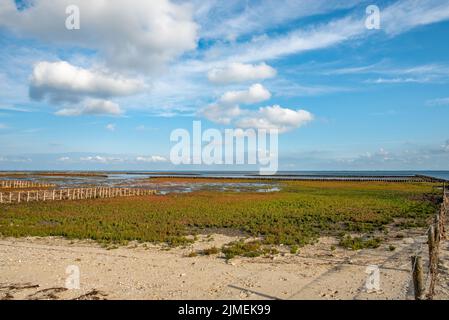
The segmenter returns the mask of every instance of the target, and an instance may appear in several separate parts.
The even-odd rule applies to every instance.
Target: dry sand
[[[407,299],[411,298],[410,256],[420,248],[426,246],[422,231],[409,232],[405,238],[389,240],[378,248],[355,251],[338,248],[331,251],[331,246],[337,243],[336,239],[324,237],[316,244],[301,248],[298,254],[290,254],[287,248],[279,247],[281,254],[271,257],[237,258],[227,261],[219,255],[186,257],[192,251],[221,245],[237,239],[236,237],[215,234],[210,239],[202,235],[191,247],[168,249],[164,245],[134,244],[116,249],[108,250],[91,241],[71,241],[59,238],[0,238],[0,299]],[[368,276],[367,269],[368,265],[377,265],[380,269],[380,291],[368,292],[365,285]],[[80,289],[65,289],[66,269],[68,265],[77,265],[80,271]],[[439,298],[447,299],[446,288],[438,288]],[[390,245],[397,247],[393,252],[388,249]]]

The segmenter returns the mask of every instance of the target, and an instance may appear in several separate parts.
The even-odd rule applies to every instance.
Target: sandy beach
[[[140,244],[131,243],[127,246],[114,249],[104,248],[91,241],[71,241],[60,238],[4,238],[0,240],[0,299],[7,299],[411,299],[410,254],[425,246],[425,237],[417,230],[408,233],[406,238],[389,240],[376,249],[366,249],[355,251],[340,248],[330,249],[338,242],[334,238],[322,237],[317,244],[301,248],[297,254],[292,254],[286,249],[279,247],[280,254],[268,257],[224,259],[221,255],[187,257],[191,251],[222,245],[238,238],[219,234],[201,236],[194,244],[181,248],[170,248],[162,245]],[[80,289],[66,289],[66,268],[71,265],[78,266],[80,273]],[[378,266],[380,273],[380,290],[368,290],[366,284],[370,265]],[[445,292],[440,292],[439,297],[444,298]],[[395,246],[394,252],[389,249],[390,245]]]

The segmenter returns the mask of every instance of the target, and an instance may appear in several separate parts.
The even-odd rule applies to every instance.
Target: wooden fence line
[[[150,179],[196,179],[235,180],[251,180],[256,181],[260,180],[265,181],[297,181],[342,182],[379,182],[410,183],[433,182],[440,182],[440,179],[423,176],[338,176],[338,177],[318,175],[314,176],[299,175],[295,176],[284,176],[279,174],[279,175],[264,176],[260,175],[250,175],[239,177],[229,176],[231,177],[216,177],[172,175],[150,176]]]
[[[428,239],[428,249],[429,255],[428,270],[429,286],[427,289],[423,277],[421,257],[419,255],[412,256],[412,273],[415,295],[415,299],[418,300],[427,299],[432,300],[435,293],[435,287],[438,279],[438,275],[439,253],[441,240],[446,240],[446,220],[449,213],[449,191],[444,184],[443,187],[443,201],[439,212],[434,217],[432,224],[429,226],[427,235]]]
[[[18,191],[4,192],[0,192],[0,203],[9,203],[7,204],[35,201],[41,201],[74,200],[102,198],[137,196],[156,194],[156,190],[128,188],[93,187],[95,188],[68,188],[64,189],[42,190]]]
[[[9,188],[13,189],[28,188],[32,188],[36,187],[38,188],[51,187],[55,187],[55,185],[53,184],[45,183],[41,183],[32,181],[18,180],[3,180],[1,181],[0,182],[0,188]]]

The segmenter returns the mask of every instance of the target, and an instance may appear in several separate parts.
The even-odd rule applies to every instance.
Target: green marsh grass
[[[296,248],[315,241],[321,235],[339,235],[344,240],[343,235],[351,233],[370,235],[377,231],[384,231],[387,225],[395,224],[401,228],[407,228],[424,226],[428,217],[436,211],[438,195],[434,184],[426,183],[335,182],[292,181],[281,183],[282,191],[272,193],[203,191],[186,194],[174,194],[127,198],[100,199],[75,201],[34,202],[11,205],[0,205],[0,235],[13,237],[36,236],[60,236],[70,239],[92,239],[102,243],[125,244],[130,241],[167,243],[172,246],[184,245],[194,241],[189,235],[198,230],[217,229],[236,230],[250,237],[259,238],[264,246],[283,244]],[[362,246],[358,240],[346,238],[341,245],[352,247]],[[257,255],[264,252],[260,248],[247,251],[249,255]],[[241,249],[237,245],[228,249],[228,256]]]

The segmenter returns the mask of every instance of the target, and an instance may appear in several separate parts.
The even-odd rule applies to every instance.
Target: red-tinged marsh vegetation
[[[428,219],[437,209],[441,191],[435,183],[408,183],[286,181],[280,183],[281,191],[272,193],[203,191],[181,194],[156,195],[152,196],[74,201],[39,202],[0,206],[0,235],[16,237],[31,236],[60,236],[72,239],[91,239],[105,243],[124,244],[131,240],[167,243],[171,245],[179,245],[194,241],[190,235],[221,229],[236,231],[260,240],[247,244],[238,241],[227,245],[220,250],[229,258],[237,255],[256,256],[267,253],[267,248],[280,244],[288,245],[296,252],[300,246],[314,242],[320,235],[332,235],[340,237],[340,245],[355,249],[377,247],[381,240],[377,237],[392,226],[402,229],[425,226]],[[215,250],[201,254],[213,254]],[[358,234],[354,238],[348,234]]]

